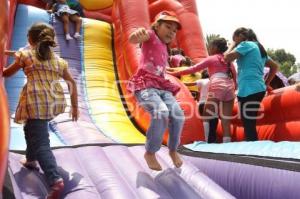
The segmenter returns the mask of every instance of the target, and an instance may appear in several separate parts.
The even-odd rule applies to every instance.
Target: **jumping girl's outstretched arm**
[[[148,40],[149,40],[150,36],[146,29],[144,28],[140,28],[136,29],[134,32],[133,31],[129,37],[129,42],[132,43],[136,44],[138,43],[142,43]]]

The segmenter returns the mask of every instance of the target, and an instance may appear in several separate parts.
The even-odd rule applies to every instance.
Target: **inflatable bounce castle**
[[[56,30],[58,47],[54,50],[69,63],[69,68],[76,81],[79,97],[80,118],[77,123],[70,121],[68,112],[60,115],[50,122],[49,128],[51,145],[65,183],[63,198],[74,199],[78,198],[137,199],[157,198],[168,199],[174,198],[183,199],[225,199],[229,198],[248,199],[293,199],[300,198],[300,191],[298,183],[300,179],[300,143],[300,112],[299,107],[300,95],[293,86],[275,90],[262,101],[263,118],[259,119],[257,128],[260,142],[243,142],[244,136],[241,121],[236,117],[232,123],[232,137],[234,142],[223,144],[204,144],[203,126],[198,114],[198,107],[188,89],[175,77],[166,77],[182,88],[176,97],[185,113],[186,118],[182,135],[180,152],[185,162],[181,169],[174,169],[164,146],[158,155],[164,169],[160,172],[150,171],[143,160],[145,133],[149,125],[150,117],[143,109],[138,106],[136,100],[126,91],[126,82],[137,69],[140,48],[128,42],[129,35],[137,27],[150,28],[155,15],[163,10],[169,10],[176,13],[182,25],[182,29],[178,33],[172,46],[181,48],[196,64],[208,55],[197,11],[196,0],[78,0],[84,15],[81,31],[82,38],[78,40],[65,40],[61,21],[46,11],[42,0],[0,0],[0,70],[0,183],[0,197],[22,199],[45,198],[49,188],[41,171],[31,171],[23,167],[19,161],[23,156],[26,148],[22,126],[12,122],[18,101],[19,94],[25,82],[25,77],[22,71],[11,77],[4,79],[1,74],[3,68],[13,60],[3,55],[6,49],[16,50],[26,45],[28,28],[35,22],[45,22],[51,24]],[[222,136],[221,126],[218,126],[218,138]],[[163,140],[165,144],[169,135],[167,131]],[[74,31],[74,24],[70,24],[71,31]],[[233,115],[238,113],[236,104]]]

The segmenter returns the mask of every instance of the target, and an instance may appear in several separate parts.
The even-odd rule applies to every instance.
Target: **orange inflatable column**
[[[133,116],[134,120],[132,120],[137,122],[137,126],[144,131],[147,127],[150,121],[144,118],[146,113],[140,108],[136,105],[136,101],[132,94],[129,93],[126,89],[126,82],[135,72],[138,66],[139,58],[140,53],[137,45],[133,45],[129,43],[128,39],[133,30],[139,27],[145,27],[146,29],[150,28],[150,24],[148,8],[148,4],[147,0],[141,0],[137,1],[133,0],[115,0],[113,7],[112,16],[114,27],[114,42],[115,46],[116,58],[118,70],[118,76],[121,81],[120,85],[126,102],[125,108],[128,108],[128,112],[131,117]]]
[[[195,14],[198,15],[197,7],[196,2],[195,0],[179,0],[179,1],[182,5],[187,11]]]
[[[118,7],[119,11],[120,21],[122,29],[122,33],[123,47],[125,51],[125,60],[129,60],[129,65],[132,72],[136,72],[135,71],[137,67],[138,60],[136,55],[138,54],[136,49],[135,46],[128,43],[128,38],[132,31],[138,27],[142,27],[149,28],[150,21],[149,20],[148,4],[146,0],[141,0],[137,1],[133,0],[117,0]]]
[[[4,179],[5,174],[7,167],[8,148],[9,140],[9,114],[7,100],[3,83],[2,73],[4,60],[4,56],[0,56],[0,69],[1,73],[0,78],[0,129],[0,198],[2,195],[2,190]],[[7,39],[7,33],[8,27],[7,20],[8,22],[7,1],[5,0],[0,0],[0,54],[3,55],[4,53],[4,49],[6,45]]]

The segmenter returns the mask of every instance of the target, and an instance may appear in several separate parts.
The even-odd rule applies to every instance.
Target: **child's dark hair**
[[[179,54],[185,56],[185,54],[183,50],[184,49],[178,48],[172,48],[170,53],[171,55],[175,55]]]
[[[209,75],[207,70],[205,68],[201,73],[201,77],[202,79],[209,78]]]
[[[234,32],[233,36],[237,36],[242,35],[245,37],[245,41],[253,41],[258,43],[258,47],[259,47],[261,55],[261,57],[266,57],[267,55],[267,53],[264,47],[263,46],[258,40],[256,35],[252,29],[248,29],[243,27],[236,29]]]
[[[49,25],[45,23],[36,23],[32,25],[28,32],[28,35],[31,40],[36,46],[36,50],[37,58],[41,61],[47,60],[51,58],[51,51],[50,47],[54,47],[56,46],[56,42],[54,41],[55,33],[53,28]]]
[[[213,40],[210,42],[210,45],[216,46],[218,49],[220,53],[224,53],[228,48],[226,39],[222,38],[217,38]]]

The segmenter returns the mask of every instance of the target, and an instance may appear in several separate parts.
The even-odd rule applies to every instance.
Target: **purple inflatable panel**
[[[300,173],[286,170],[272,168],[225,161],[216,160],[185,156],[185,159],[192,163],[201,171],[237,198],[246,199],[300,199],[300,191],[299,187],[300,177]]]
[[[84,198],[91,199],[151,199],[155,198],[168,199],[232,199],[235,198],[219,186],[201,172],[186,159],[181,169],[174,169],[165,146],[158,153],[158,158],[162,165],[164,170],[160,172],[149,170],[143,158],[144,146],[138,146],[130,147],[118,145],[104,147],[96,146],[89,146],[74,148],[62,148],[54,150],[54,154],[57,160],[60,172],[64,179],[65,185],[65,189],[63,193],[63,198],[68,199],[80,199]],[[42,171],[31,171],[21,166],[19,162],[23,155],[11,152],[9,158],[9,170],[11,177],[16,199],[29,199],[44,198],[48,189]]]

